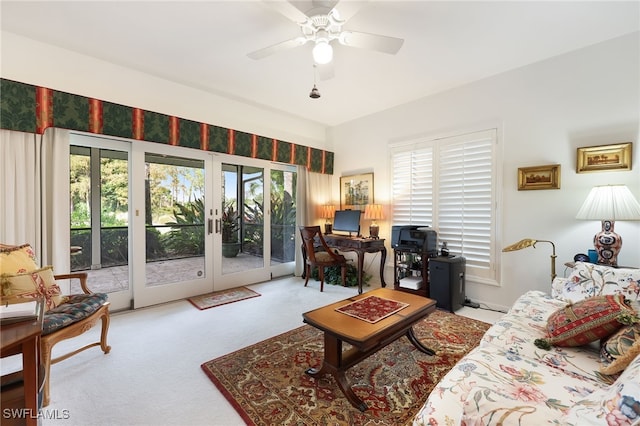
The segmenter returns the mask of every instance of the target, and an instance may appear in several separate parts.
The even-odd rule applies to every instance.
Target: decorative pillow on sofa
[[[0,274],[19,274],[38,269],[39,267],[36,262],[35,252],[29,244],[25,244],[18,246],[3,246],[0,250]]]
[[[566,278],[556,278],[552,284],[552,297],[571,302],[576,302],[594,296],[612,294],[621,294],[631,301],[631,306],[640,313],[640,269],[619,268],[582,262],[576,262],[571,275]]]
[[[625,369],[634,358],[640,354],[640,323],[635,324],[623,327],[602,343],[600,352],[602,364],[600,372],[609,375],[617,373]]]
[[[56,283],[54,278],[53,269],[50,265],[43,268],[20,274],[9,274],[3,273],[0,277],[2,288],[2,296],[10,298],[16,297],[25,298],[44,297],[46,304],[46,310],[59,306],[66,298],[61,295],[61,289]]]
[[[571,304],[554,312],[547,320],[547,331],[548,337],[544,339],[537,339],[533,342],[538,348],[548,349],[552,346],[581,346],[608,336],[612,334],[624,325],[629,325],[640,321],[635,312],[631,307],[625,304],[624,295],[606,295],[593,297]]]

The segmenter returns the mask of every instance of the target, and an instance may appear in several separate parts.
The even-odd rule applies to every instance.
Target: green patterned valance
[[[36,86],[0,78],[0,128],[5,129],[41,134],[49,127],[54,127],[192,148],[303,166],[314,172],[329,174],[333,174],[333,153],[326,151],[275,139],[163,114]]]

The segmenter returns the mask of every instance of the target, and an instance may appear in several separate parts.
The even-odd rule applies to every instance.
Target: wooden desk
[[[370,253],[381,252],[380,267],[380,279],[382,287],[386,287],[384,276],[384,266],[386,261],[387,251],[384,243],[385,239],[376,239],[360,237],[352,237],[334,234],[325,234],[323,237],[329,246],[344,252],[356,252],[358,260],[357,271],[358,269],[358,293],[362,295],[362,281],[364,262],[364,257],[365,253]]]
[[[38,401],[39,387],[39,365],[40,339],[42,328],[41,315],[39,320],[29,321],[0,326],[0,339],[1,343],[0,356],[5,357],[22,353],[23,370],[24,410],[22,413],[26,425],[38,425],[38,420],[39,406]]]

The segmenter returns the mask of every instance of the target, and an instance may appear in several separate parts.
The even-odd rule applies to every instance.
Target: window
[[[429,140],[415,141],[410,144],[400,144],[392,146],[391,151],[393,209],[392,214],[392,225],[427,225],[437,230],[439,242],[446,241],[452,253],[460,254],[466,258],[467,274],[479,280],[496,280],[495,230],[496,216],[496,145],[497,141],[496,130],[492,129],[458,136]]]

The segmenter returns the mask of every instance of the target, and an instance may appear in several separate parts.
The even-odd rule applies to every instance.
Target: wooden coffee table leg
[[[324,358],[322,366],[319,370],[314,368],[307,369],[305,373],[315,378],[319,378],[326,374],[331,374],[347,399],[353,406],[363,412],[367,409],[367,405],[354,393],[345,375],[346,369],[342,368],[342,341],[333,336],[329,335],[325,332],[324,339]]]
[[[413,331],[413,327],[410,327],[407,331],[406,335],[410,342],[419,350],[429,355],[435,355],[435,351],[423,345],[416,337]]]

